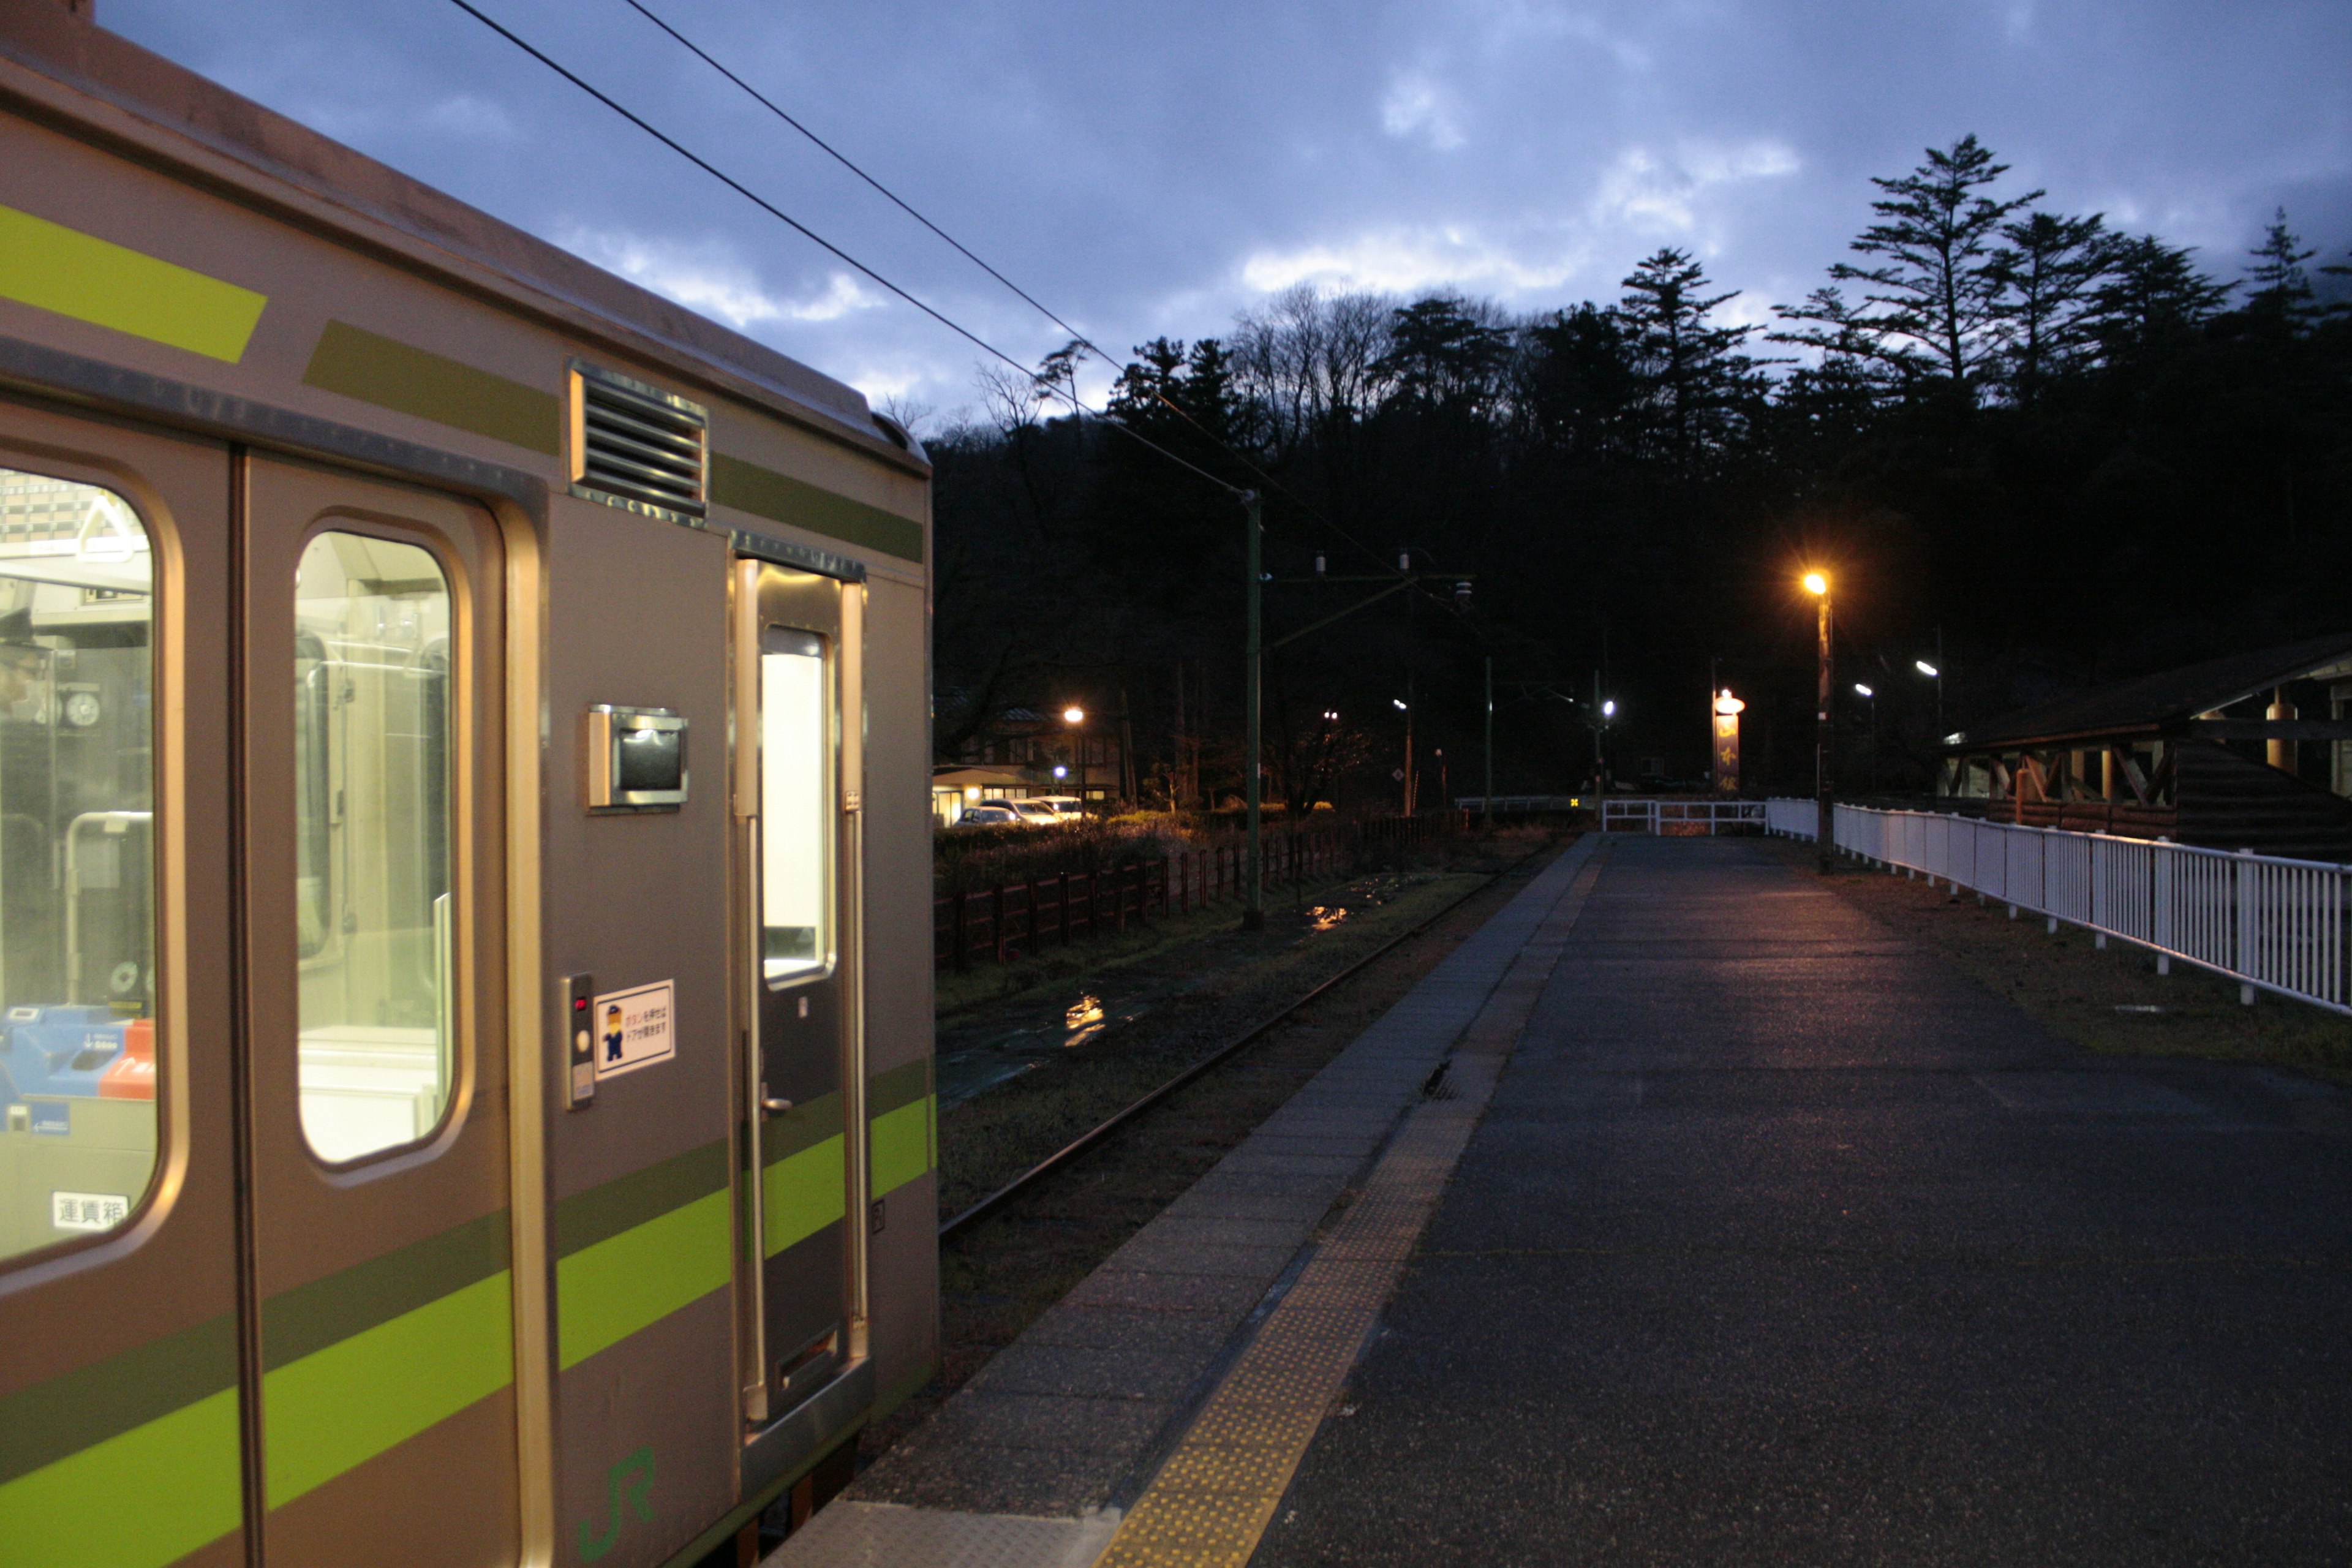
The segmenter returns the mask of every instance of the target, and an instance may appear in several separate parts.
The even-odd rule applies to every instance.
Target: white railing
[[[1711,836],[1735,827],[1746,830],[1768,827],[1767,802],[1720,799],[1611,799],[1601,802],[1601,831],[1697,836]]]
[[[1835,806],[1836,847],[1868,862],[1926,876],[2046,920],[2053,932],[2061,921],[2146,947],[2158,954],[2160,972],[2175,958],[2237,980],[2248,1003],[2257,988],[2352,1014],[2347,945],[2352,867],[1987,821],[1940,813],[1885,810],[1842,805]],[[1776,798],[1764,803],[1768,832],[1810,841],[1815,837],[1816,805],[1811,800]]]

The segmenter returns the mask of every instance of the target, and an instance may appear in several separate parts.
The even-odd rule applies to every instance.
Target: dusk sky
[[[1157,334],[1198,338],[1295,282],[1407,294],[1451,289],[1528,312],[1617,294],[1619,279],[1662,244],[1694,250],[1751,321],[1812,289],[1868,217],[1869,177],[1906,172],[1924,148],[1974,132],[2012,167],[2011,191],[2047,186],[2049,205],[2199,247],[2207,268],[2231,278],[2275,206],[2333,261],[2352,243],[2352,5],[1970,0],[1862,4],[1231,3],[1092,7],[1019,0],[762,6],[729,0],[646,2],[1021,285],[1116,353]],[[938,409],[927,431],[973,404],[976,350],[856,275],[441,0],[99,0],[101,24],[463,199],[772,344],[867,392]],[[477,0],[493,15],[845,249],[1026,363],[1065,336],[616,0]]]

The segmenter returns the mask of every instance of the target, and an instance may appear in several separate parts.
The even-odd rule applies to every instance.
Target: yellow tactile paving
[[[1242,1568],[1246,1563],[1431,1215],[1493,1089],[1502,1060],[1500,1054],[1456,1055],[1451,1075],[1454,1099],[1424,1102],[1412,1112],[1350,1207],[1211,1397],[1116,1533],[1097,1568]],[[1514,1040],[1559,948],[1549,942],[1516,983],[1500,985],[1469,1037],[1485,1040]],[[1562,904],[1580,903],[1595,873],[1589,867]]]

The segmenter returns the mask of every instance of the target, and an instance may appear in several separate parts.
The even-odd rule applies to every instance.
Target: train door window
[[[830,724],[824,640],[812,634],[771,628],[761,650],[761,895],[764,975],[773,984],[824,973],[832,959],[833,814],[830,808]]]
[[[124,1225],[141,1203],[153,1171],[157,1131],[153,952],[152,551],[144,525],[125,498],[92,485],[0,468],[0,1258]]]
[[[300,973],[299,1065],[300,1123],[311,1151],[327,1163],[344,1163],[426,1138],[443,1120],[453,1081],[449,689],[452,594],[435,555],[417,545],[356,532],[325,531],[310,541],[299,562],[296,588],[296,911]]]

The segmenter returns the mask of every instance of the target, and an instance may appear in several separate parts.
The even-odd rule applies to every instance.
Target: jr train
[[[931,1374],[938,1335],[929,907],[929,467],[919,445],[848,389],[133,47],[55,0],[0,0],[0,1560],[14,1568],[690,1563],[733,1557],[759,1514]]]

